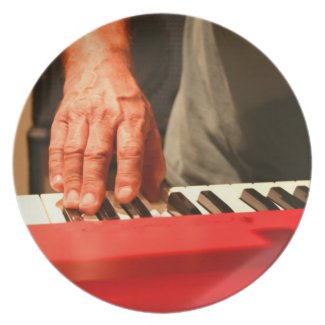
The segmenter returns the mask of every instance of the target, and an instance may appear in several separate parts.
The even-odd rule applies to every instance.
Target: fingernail
[[[54,185],[61,185],[62,183],[62,175],[57,175],[53,178],[52,183]]]
[[[132,193],[132,188],[130,186],[126,186],[124,187],[120,187],[118,191],[118,196],[121,197],[127,197],[131,195]]]
[[[78,192],[74,190],[70,190],[68,193],[67,197],[65,201],[66,201],[66,204],[78,204],[79,200],[79,196]]]
[[[89,193],[85,194],[82,198],[81,205],[84,206],[90,206],[95,204],[95,197],[92,193]]]

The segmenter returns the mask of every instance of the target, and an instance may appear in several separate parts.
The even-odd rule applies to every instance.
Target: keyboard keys
[[[43,194],[41,195],[41,199],[45,208],[50,219],[51,223],[63,223],[67,222],[65,216],[64,216],[62,211],[63,207],[62,203],[63,195],[62,193],[54,193],[50,194]]]
[[[84,219],[81,214],[79,210],[75,209],[71,209],[62,207],[64,208],[63,209],[62,211],[65,218],[67,222],[83,221]]]
[[[168,199],[169,195],[174,192],[179,192],[183,194],[191,204],[197,208],[197,210],[199,210],[201,214],[209,214],[209,211],[204,208],[198,201],[199,196],[200,194],[203,190],[207,190],[209,188],[206,186],[187,186],[185,187],[174,187],[167,189],[163,192],[163,198],[166,203],[165,204],[165,208],[168,201]]]
[[[309,181],[289,181],[230,184],[203,186],[194,186],[166,188],[162,190],[162,201],[151,203],[141,194],[129,204],[121,204],[116,200],[113,192],[107,192],[106,197],[99,211],[93,215],[86,215],[77,210],[64,208],[62,204],[63,193],[42,194],[41,196],[34,195],[18,196],[18,203],[26,224],[66,223],[64,222],[110,220],[152,217],[168,217],[176,215],[192,215],[234,212],[251,212],[263,210],[288,209],[304,208],[309,192]]]
[[[201,213],[202,214],[209,214],[210,212],[201,205],[198,201],[200,194],[203,191],[208,190],[208,187],[206,186],[186,186],[188,187],[184,187],[182,191],[181,191],[186,197]]]
[[[216,195],[211,191],[207,190],[201,192],[199,196],[198,201],[205,209],[211,213],[222,213],[233,212],[233,210],[223,201]]]
[[[307,186],[301,185],[299,187],[298,185],[294,191],[293,195],[306,204],[308,196],[309,192],[309,188]]]
[[[162,200],[161,200],[157,202],[150,202],[140,193],[139,192],[138,197],[150,212],[151,216],[154,217],[170,217],[171,215],[166,209],[166,203]]]
[[[51,222],[39,196],[37,195],[20,195],[22,196],[17,196],[17,199],[20,211],[24,221],[26,225],[41,224],[48,224]]]
[[[254,188],[247,188],[249,189],[244,189],[240,197],[241,201],[242,200],[250,206],[255,210],[257,211],[270,210],[279,210],[279,208],[268,198],[264,196]]]
[[[151,213],[141,201],[138,197],[131,202],[127,204],[121,204],[121,207],[127,212],[130,217],[134,219],[136,218],[151,217]]]
[[[82,213],[81,215],[83,219],[83,221],[87,221],[88,223],[88,221],[93,222],[93,221],[97,222],[101,220],[94,214],[95,215],[89,215]]]
[[[292,195],[282,188],[280,187],[273,187],[268,194],[268,197],[277,204],[281,206],[284,209],[293,209],[304,208],[305,204],[305,203],[300,200],[296,197]]]
[[[257,183],[246,184],[249,186],[245,186],[245,190],[247,188],[252,188],[259,192],[261,194],[266,198],[269,191],[271,188],[276,186],[274,182],[255,182]]]
[[[240,199],[240,195],[242,191],[245,187],[241,186],[238,187],[227,184],[223,185],[214,185],[208,186],[209,191],[210,190],[216,195],[224,202],[235,212],[251,212],[256,211],[241,200]],[[250,184],[243,185],[247,187],[251,186],[251,184]],[[239,184],[237,185],[241,185],[243,184]]]
[[[106,196],[101,206],[99,211],[96,214],[97,218],[100,220],[110,220],[119,219],[119,217],[117,213],[111,204],[107,199]]]
[[[109,201],[116,212],[119,218],[119,219],[124,220],[129,220],[131,219],[127,212],[126,212],[116,199],[114,193],[109,191],[105,193],[108,200]]]
[[[194,206],[190,200],[188,200],[184,194],[180,192],[171,192],[168,198],[167,205],[167,210],[173,215],[197,215],[202,213],[198,209],[195,205]]]
[[[279,181],[274,183],[275,185],[273,186],[278,187],[280,187],[287,191],[288,193],[293,194],[297,186],[305,186],[309,187],[310,185],[310,181],[306,180],[301,180],[297,181]]]
[[[73,209],[68,209],[64,208],[62,203],[63,195],[62,193],[52,193],[50,194],[42,194],[41,199],[45,208],[50,219],[51,223],[61,223],[79,221],[100,221],[95,215],[90,215],[82,214],[79,210]]]

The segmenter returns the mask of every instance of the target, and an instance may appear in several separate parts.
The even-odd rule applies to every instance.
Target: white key
[[[202,206],[198,203],[198,199],[201,192],[209,189],[208,188],[207,186],[186,186],[182,192],[199,210],[202,214],[210,214],[210,212],[208,211]]]
[[[109,191],[107,191],[106,194],[106,196],[109,201],[115,210],[117,214],[121,220],[128,220],[132,218],[127,214],[127,213],[121,206],[116,199],[113,192]]]
[[[17,196],[17,199],[20,211],[24,221],[26,225],[43,224],[49,224],[50,220],[43,205],[39,196],[37,195],[19,195],[21,196]]]
[[[82,218],[83,216],[84,221],[96,222],[100,221],[97,217],[96,215],[89,215],[82,213],[81,214]]]
[[[310,181],[308,180],[299,180],[297,181],[280,181],[275,183],[277,187],[278,186],[281,187],[287,191],[288,193],[293,194],[297,186],[299,186],[303,185],[308,187],[309,189],[310,185]]]
[[[161,193],[162,197],[162,199],[165,203],[166,204],[168,200],[168,197],[170,193],[180,191],[184,189],[184,187],[173,187],[169,188],[165,187],[166,188],[163,188]]]
[[[300,180],[298,181],[281,181],[275,182],[275,186],[281,187],[287,191],[288,193],[293,194],[296,187],[300,185],[304,185],[308,187],[310,186],[310,181],[308,180]]]
[[[281,181],[275,182],[276,185],[274,186],[278,186],[281,187],[291,194],[293,194],[293,193],[297,186],[304,185],[308,187],[310,186],[310,181],[308,180],[301,180],[297,181]]]
[[[295,181],[277,181],[279,182],[275,182],[275,186],[278,187],[280,187],[287,191],[288,193],[293,194],[294,190],[295,189],[297,185]]]
[[[258,191],[260,193],[264,196],[267,197],[267,195],[270,189],[275,186],[275,183],[273,182],[260,182],[262,183],[256,182],[258,183],[252,183],[252,185],[251,187]]]
[[[311,181],[309,180],[298,180],[300,181],[296,181],[296,185],[299,186],[308,186],[306,187],[310,188],[310,185]]]
[[[63,193],[53,193],[49,194],[43,194],[41,195],[41,199],[45,208],[50,219],[51,223],[65,223],[67,222],[62,212],[62,205]]]
[[[141,201],[151,213],[152,217],[171,217],[171,216],[166,209],[166,204],[165,202],[161,200],[157,202],[150,202],[140,193],[139,192],[138,197]]]
[[[221,185],[212,185],[208,186],[208,189],[212,191],[214,193],[222,200],[233,209],[234,212],[250,212],[255,211],[254,209],[249,206],[241,200],[240,201],[240,196],[243,189],[248,187],[252,185],[251,183],[247,183],[243,184],[235,184],[231,185],[227,184]]]
[[[280,187],[286,190],[288,193],[293,194],[293,193],[295,189],[298,185],[302,185],[309,186],[309,181],[301,180],[303,181],[284,181],[272,182],[256,183],[252,183],[251,187],[255,189],[261,193],[262,195],[267,196],[267,195],[272,187]],[[282,211],[284,209],[283,208],[276,204]]]

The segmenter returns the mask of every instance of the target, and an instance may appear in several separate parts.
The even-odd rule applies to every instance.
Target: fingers
[[[88,135],[88,124],[85,117],[79,115],[79,117],[70,122],[67,137],[64,146],[64,168],[63,172],[64,186],[64,192],[63,203],[66,208],[78,208],[79,204],[80,191],[82,186],[83,178],[83,168],[84,152],[86,147]]]
[[[165,177],[166,169],[165,160],[163,154],[161,143],[160,135],[157,127],[154,127],[148,135],[145,145],[145,151],[143,167],[142,174],[142,190],[144,194],[150,202],[158,201],[160,197],[160,187],[162,182]]]
[[[51,187],[56,191],[63,191],[63,172],[64,150],[64,144],[67,136],[68,130],[68,125],[61,114],[61,116],[58,116],[54,121],[52,125],[51,132],[51,137],[49,149],[49,175]]]
[[[115,129],[107,123],[101,122],[90,124],[89,131],[89,135],[86,149],[84,153],[83,180],[81,192],[81,198],[79,208],[83,213],[92,214],[98,211],[105,195],[106,183],[107,174],[113,150],[114,137]]]
[[[51,132],[50,157],[49,161],[50,179],[53,188],[58,191],[64,191],[63,203],[66,208],[77,208],[87,214],[92,214],[98,211],[105,195],[107,175],[115,141],[117,149],[117,174],[115,182],[115,196],[120,203],[128,203],[136,197],[141,187],[149,200],[153,201],[159,198],[160,185],[165,175],[165,163],[162,151],[159,132],[154,121],[147,102],[140,97],[130,99],[121,99],[122,103],[120,107],[124,114],[108,114],[104,112],[92,117],[88,114],[79,114],[73,119],[70,113],[69,119],[61,113],[58,114],[53,124]]]
[[[146,197],[151,201],[157,201],[160,196],[160,185],[165,176],[165,165],[159,132],[151,111],[150,104],[143,98],[138,98],[131,102],[126,100],[122,104],[124,115],[124,121],[119,125],[117,136],[117,174],[115,184],[115,195],[118,201],[125,203],[129,202],[136,197],[141,187]]]
[[[90,214],[97,212],[104,198],[107,173],[110,160],[112,155],[115,129],[109,126],[108,122],[95,122],[89,125],[85,116],[80,116],[70,120],[57,118],[52,124],[51,142],[49,150],[49,171],[51,183],[53,188],[58,191],[64,191],[63,203],[66,208],[78,208],[83,212]]]
[[[115,195],[118,201],[122,203],[127,203],[134,199],[138,193],[141,185],[141,184],[143,153],[144,149],[143,134],[143,125],[144,121],[141,119],[137,119],[133,120],[124,120],[119,126],[117,133],[117,174],[115,182]]]

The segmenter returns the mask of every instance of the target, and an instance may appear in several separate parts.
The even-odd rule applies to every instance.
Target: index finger
[[[51,129],[50,143],[49,148],[49,176],[51,187],[56,191],[63,191],[63,173],[64,151],[64,146],[66,139],[68,131],[68,124],[64,119],[64,115],[57,115],[53,122]]]

